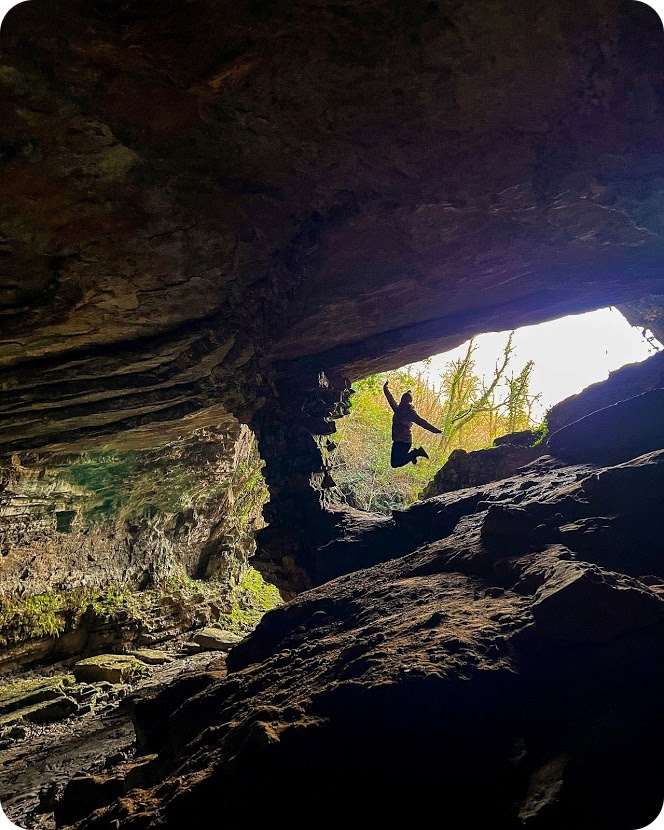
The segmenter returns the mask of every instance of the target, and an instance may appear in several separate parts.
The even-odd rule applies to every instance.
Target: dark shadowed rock
[[[533,447],[536,438],[530,430],[514,444],[506,440],[496,439],[494,447],[468,452],[462,449],[456,449],[450,455],[446,463],[436,473],[433,479],[421,493],[420,498],[425,499],[448,492],[484,484],[511,476],[520,468],[549,451],[544,443]],[[504,436],[508,439],[512,436]]]
[[[541,586],[536,592],[532,612],[538,637],[571,647],[578,643],[596,643],[613,642],[628,633],[661,623],[664,606],[661,598],[642,583],[620,574],[603,571],[597,567],[572,561],[559,560],[553,569],[549,570]],[[522,575],[527,579],[530,575],[528,569]]]
[[[661,808],[664,778],[660,748],[663,737],[664,579],[642,578],[588,560],[559,541],[560,523],[601,521],[610,506],[612,518],[633,521],[657,501],[664,451],[614,467],[568,466],[543,456],[512,478],[426,500],[388,519],[378,516],[345,525],[346,539],[324,551],[350,570],[266,614],[257,628],[228,652],[228,676],[201,675],[178,682],[136,706],[134,715],[139,736],[138,752],[146,757],[146,771],[136,774],[142,789],[130,791],[122,769],[109,770],[108,780],[123,779],[123,796],[110,802],[100,795],[96,811],[66,827],[81,830],[172,828],[201,821],[214,809],[241,810],[259,787],[262,800],[253,802],[252,815],[267,822],[280,796],[298,782],[298,827],[324,802],[328,820],[345,821],[351,804],[354,819],[389,823],[397,812],[424,822],[431,813],[430,792],[442,817],[456,825],[490,826],[506,830],[552,830],[559,827],[628,830],[651,823]],[[356,548],[359,562],[373,560],[372,567],[354,568],[351,553]]]
[[[664,388],[658,388],[591,413],[551,434],[547,440],[548,452],[570,463],[588,462],[606,466],[617,464],[647,453],[664,448]]]

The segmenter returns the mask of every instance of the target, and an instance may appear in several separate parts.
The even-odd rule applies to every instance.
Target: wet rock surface
[[[217,678],[225,671],[225,652],[192,654],[186,650],[187,636],[171,641],[156,663],[154,650],[143,656],[144,671],[134,674],[131,683],[95,679],[91,682],[77,682],[69,666],[57,664],[4,679],[0,689],[0,802],[5,815],[16,825],[27,830],[53,830],[55,826],[54,812],[67,784],[89,775],[102,775],[109,766],[132,762],[136,753],[136,734],[131,713],[138,699],[181,677],[202,672],[213,662]],[[38,707],[51,707],[46,717],[34,717]]]

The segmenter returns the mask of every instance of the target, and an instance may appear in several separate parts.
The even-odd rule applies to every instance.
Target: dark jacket
[[[398,405],[389,389],[384,387],[384,393],[394,413],[392,423],[392,440],[412,444],[412,425],[416,424],[434,433],[439,433],[442,431],[428,422],[417,413],[412,403],[402,400]]]

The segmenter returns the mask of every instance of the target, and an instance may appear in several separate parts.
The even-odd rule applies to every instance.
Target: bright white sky
[[[615,308],[604,308],[594,312],[566,317],[550,322],[518,329],[513,340],[514,350],[508,373],[518,374],[529,359],[535,361],[530,386],[532,394],[541,393],[540,405],[535,414],[539,419],[549,407],[594,383],[606,379],[610,372],[628,363],[640,362],[663,347],[655,340],[655,347],[643,337],[640,328],[632,327]],[[510,331],[483,334],[476,338],[475,369],[480,376],[492,374],[497,361],[500,357]],[[433,357],[428,372],[434,383],[438,382],[440,373],[448,361],[463,356],[468,345],[463,345],[453,350]]]

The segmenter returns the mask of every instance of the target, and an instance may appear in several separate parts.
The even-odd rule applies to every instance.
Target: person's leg
[[[411,461],[412,451],[410,451],[410,443],[396,441],[392,444],[390,464],[394,469],[405,465]]]

